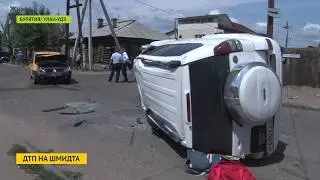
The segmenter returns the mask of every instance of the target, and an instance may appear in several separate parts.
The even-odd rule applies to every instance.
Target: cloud
[[[297,28],[293,28],[290,30],[289,31],[289,44],[293,46],[305,47],[309,45],[314,45],[319,44],[320,30],[320,25],[318,24],[310,23],[306,23],[303,27]]]
[[[215,15],[220,14],[222,13],[218,10],[212,10],[207,14],[211,15]]]
[[[21,7],[21,2],[19,1],[14,1],[8,5],[7,8],[8,12],[11,8],[12,7]]]
[[[320,31],[320,24],[307,23],[303,28],[304,31]]]
[[[257,27],[266,28],[267,28],[267,23],[265,22],[257,22],[256,25]]]
[[[217,1],[213,3],[209,0],[205,0],[191,1],[179,0],[171,1],[173,0],[164,0],[160,1],[156,0],[134,0],[130,1],[126,0],[108,0],[106,4],[110,14],[115,17],[119,16],[123,18],[131,19],[136,18],[142,23],[148,25],[149,27],[163,31],[167,31],[173,28],[173,23],[175,18],[181,17],[203,15],[207,14],[208,11],[211,14],[216,14],[220,12],[219,9],[227,7],[234,7],[241,4],[251,3],[258,2],[264,2],[264,0],[229,0]],[[233,18],[234,22],[238,22],[237,18]],[[212,11],[213,7],[217,11]],[[99,2],[95,4],[99,5]]]
[[[304,25],[301,29],[297,29],[292,33],[296,36],[294,37],[301,37],[306,39],[310,39],[310,41],[314,41],[318,39],[319,39],[320,33],[320,24],[308,23],[306,23],[305,26]]]
[[[235,23],[239,23],[240,22],[237,18],[231,17],[230,16],[230,20]]]
[[[11,7],[21,7],[21,2],[19,1],[11,1],[13,2],[7,1],[8,2],[2,1],[2,3],[0,3],[0,21],[4,22],[6,21],[7,13],[10,11]]]
[[[20,1],[12,1],[14,2],[9,3],[11,2],[3,3],[1,3],[0,6],[1,9],[7,12],[10,11],[11,7],[21,7],[21,5]]]
[[[320,24],[308,23],[302,28],[303,33],[302,31],[302,35],[303,34],[311,36],[320,36]]]
[[[265,22],[257,22],[257,24],[256,22],[253,28],[253,29],[259,33],[266,33],[267,29],[267,23]]]
[[[221,12],[221,11],[217,9],[213,10],[212,10],[207,14],[212,15],[224,14],[222,13]],[[233,17],[229,17],[232,22],[239,23],[240,22],[237,18]]]

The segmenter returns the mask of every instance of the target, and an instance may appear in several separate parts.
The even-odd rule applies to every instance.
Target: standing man
[[[23,55],[22,51],[19,51],[16,56],[17,64],[20,65],[21,65],[24,59],[24,53]]]
[[[76,58],[76,68],[79,69],[80,69],[81,65],[81,54],[78,50]]]
[[[126,52],[125,48],[122,48],[123,63],[122,64],[122,73],[124,77],[124,82],[128,82],[127,71],[127,64],[130,63],[129,60],[128,54]]]
[[[119,80],[120,72],[122,68],[123,59],[122,54],[121,54],[119,49],[118,49],[112,54],[109,65],[111,66],[111,73],[109,77],[109,82],[111,82],[113,78],[115,71],[116,73],[116,81],[118,84]]]

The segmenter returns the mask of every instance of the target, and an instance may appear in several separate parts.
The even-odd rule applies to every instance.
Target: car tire
[[[72,77],[70,76],[69,75],[66,81],[66,84],[71,84],[72,82]]]

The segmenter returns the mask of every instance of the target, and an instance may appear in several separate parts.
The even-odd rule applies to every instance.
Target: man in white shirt
[[[127,63],[129,63],[129,58],[127,53],[126,52],[125,48],[122,48],[123,61],[122,66],[122,73],[124,77],[124,82],[128,82],[127,73]]]
[[[117,84],[119,82],[120,72],[122,68],[123,58],[122,54],[118,50],[114,52],[111,57],[109,65],[111,66],[111,73],[109,77],[109,82],[111,82],[113,78],[115,71],[116,73],[116,80]]]
[[[77,69],[81,67],[81,54],[78,50],[76,58],[76,67]]]

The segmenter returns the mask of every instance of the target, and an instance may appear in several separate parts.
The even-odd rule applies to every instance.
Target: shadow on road
[[[256,160],[248,158],[243,162],[249,167],[260,167],[275,164],[281,162],[284,158],[285,157],[284,152],[286,149],[287,144],[281,141],[279,141],[278,145],[275,151],[272,155],[265,159],[261,160]]]
[[[160,130],[158,129],[153,129],[153,134],[159,138],[163,139],[181,158],[186,159],[187,155],[187,149],[181,145],[172,140],[169,136]],[[149,121],[150,126],[154,127],[153,126],[155,125],[150,124],[150,122]]]
[[[0,88],[0,92],[12,91],[18,91],[29,90],[46,89],[51,89],[55,88],[64,89],[72,91],[81,91],[81,89],[74,87],[69,87],[69,85],[78,84],[79,82],[73,79],[72,78],[72,82],[68,84],[69,83],[59,82],[52,82],[46,81],[39,83],[41,84],[36,85],[32,84],[28,85],[25,87],[14,87]],[[65,86],[60,86],[63,85]]]
[[[47,85],[51,84],[52,86],[52,84],[57,85],[71,85],[80,83],[77,81],[78,80],[72,79],[70,83],[65,82],[61,81],[45,81],[45,80],[40,83],[39,85]]]
[[[286,149],[287,144],[281,141],[279,141],[276,151],[270,156],[268,158],[261,160],[256,160],[249,158],[248,158],[243,162],[249,167],[259,167],[266,166],[274,164],[281,162],[284,158],[285,157],[284,152]],[[187,149],[181,145],[175,142],[167,135],[159,130],[155,130],[154,132],[153,130],[154,135],[164,140],[180,157],[185,159],[187,156]]]

